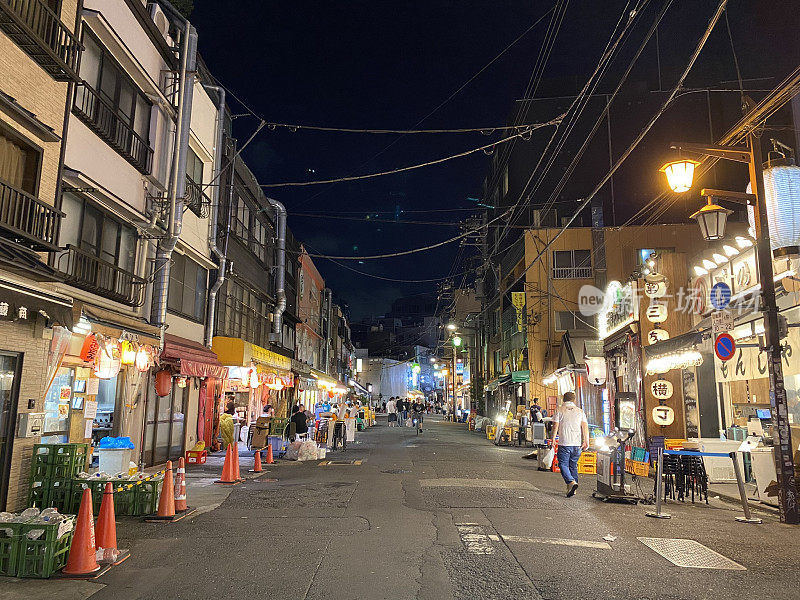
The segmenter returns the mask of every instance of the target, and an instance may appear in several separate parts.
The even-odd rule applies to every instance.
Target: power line
[[[489,149],[519,138],[529,138],[532,131],[539,128],[557,124],[563,118],[560,116],[547,122],[529,126],[525,132],[518,134],[475,148],[456,154],[417,164],[380,172],[362,175],[348,176],[324,180],[318,180],[303,182],[285,182],[259,185],[263,188],[290,187],[301,187],[374,178],[404,172],[438,164]]]
[[[530,126],[525,124],[482,127],[439,129],[377,129],[347,128],[293,124],[277,123],[267,122],[267,129],[274,130],[281,127],[293,131],[304,130],[328,132],[356,133],[365,134],[399,134],[403,135],[428,134],[471,133],[481,133],[485,135],[490,135],[497,131],[502,131],[515,130],[521,133]]]

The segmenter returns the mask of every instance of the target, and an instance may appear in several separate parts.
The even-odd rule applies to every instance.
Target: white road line
[[[437,479],[421,479],[419,484],[423,487],[445,487],[470,488],[518,489],[531,490],[535,491],[538,489],[527,481],[516,480],[451,478],[439,478]]]
[[[608,543],[595,541],[571,539],[553,538],[530,537],[510,535],[502,535],[501,537],[505,542],[518,543],[533,543],[581,547],[598,549],[611,550],[612,548]]]
[[[492,543],[491,536],[485,534],[481,526],[471,524],[469,525],[457,525],[459,531],[460,537],[467,551],[472,554],[485,555],[491,555],[496,553],[496,549]]]

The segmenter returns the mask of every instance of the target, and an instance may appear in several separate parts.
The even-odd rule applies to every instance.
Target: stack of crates
[[[157,509],[159,489],[163,476],[146,481],[110,480],[102,480],[97,478],[73,480],[69,506],[69,512],[77,514],[80,507],[83,491],[86,487],[91,490],[93,514],[98,516],[107,481],[111,481],[114,488],[114,507],[116,516],[143,516],[155,513]]]
[[[81,443],[71,444],[35,444],[32,459],[28,505],[42,509],[52,507],[56,508],[61,512],[68,512],[71,499],[72,481],[78,473],[85,471],[90,445]]]
[[[0,523],[0,575],[33,578],[48,578],[66,565],[75,523],[75,517],[69,516],[59,523],[44,523],[32,521],[20,523]]]
[[[596,452],[583,452],[580,457],[578,463],[578,474],[596,474],[597,470],[597,456]]]

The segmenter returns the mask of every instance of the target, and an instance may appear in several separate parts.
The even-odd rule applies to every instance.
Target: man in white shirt
[[[563,396],[563,402],[554,415],[553,440],[558,436],[558,446],[557,459],[562,476],[567,486],[567,497],[573,497],[578,487],[578,473],[577,464],[582,451],[588,448],[589,438],[588,422],[583,410],[575,405],[575,394],[567,391]]]
[[[397,427],[397,410],[395,400],[392,396],[386,404],[386,409],[388,416],[388,425],[391,427]]]

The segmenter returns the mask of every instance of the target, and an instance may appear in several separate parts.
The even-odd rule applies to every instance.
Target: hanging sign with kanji
[[[662,406],[657,406],[652,409],[652,418],[657,425],[664,426],[668,426],[673,423],[675,418],[674,411],[671,407],[660,405]]]
[[[663,341],[667,340],[671,337],[665,329],[655,328],[649,332],[648,331],[647,338],[648,344],[651,345]]]
[[[673,397],[674,390],[673,385],[670,381],[658,379],[652,382],[651,385],[651,392],[654,398],[661,400],[667,400]]]
[[[516,314],[517,331],[520,332],[524,331],[525,325],[525,311],[524,309],[526,301],[526,296],[525,292],[512,292],[512,303],[515,308]]]
[[[664,304],[654,303],[647,307],[646,315],[648,319],[651,323],[660,323],[664,322],[667,318],[667,306]]]

